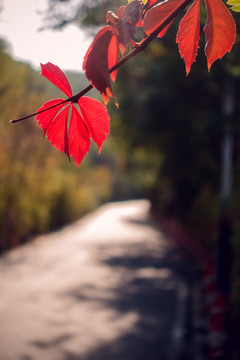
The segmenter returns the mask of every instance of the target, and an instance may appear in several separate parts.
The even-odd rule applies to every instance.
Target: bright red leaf
[[[44,135],[46,134],[49,141],[59,150],[66,153],[68,157],[72,156],[78,167],[88,151],[91,143],[90,138],[97,144],[100,153],[103,142],[109,133],[110,129],[109,117],[106,108],[98,101],[87,97],[83,97],[78,100],[78,105],[81,111],[81,115],[74,104],[70,102],[66,102],[62,99],[55,99],[44,104],[38,111],[37,119],[38,123],[42,129]],[[72,92],[70,85],[63,72],[55,65],[48,63],[42,66],[42,75],[46,77],[69,96]],[[63,84],[61,84],[61,80],[63,80]]]
[[[99,102],[95,100],[88,97],[81,97],[78,103],[85,123],[87,127],[91,137],[98,147],[100,153],[102,145],[110,131],[110,126],[108,114],[106,108],[102,106],[99,106]],[[101,119],[101,122],[98,120]]]
[[[229,10],[221,0],[205,0],[207,11],[207,20],[205,28],[204,26],[205,35],[206,39],[205,52],[207,59],[208,69],[210,70],[212,63],[219,58],[222,58],[226,53],[230,51],[235,41],[236,31],[236,25],[234,20]]]
[[[39,107],[38,112],[40,111],[44,111],[36,117],[38,122],[43,131],[43,135],[44,137],[46,133],[50,124],[55,117],[59,111],[63,106],[64,105],[60,105],[56,106],[58,104],[65,100],[63,99],[57,99],[46,102],[40,109]],[[55,106],[54,108],[51,109],[52,106]],[[45,113],[44,109],[45,110],[48,109]]]
[[[89,132],[81,116],[74,106],[72,106],[72,110],[68,132],[69,155],[73,157],[77,165],[78,166],[79,166],[82,160],[88,151],[90,147],[90,139]]]
[[[69,110],[71,105],[68,105],[62,109],[52,120],[48,126],[46,134],[48,139],[52,145],[56,147],[59,151],[64,152],[69,156],[68,145],[67,127],[68,123],[68,118]]]
[[[49,62],[45,64],[40,64],[42,70],[41,74],[45,77],[57,87],[66,95],[69,97],[73,96],[72,95],[72,90],[67,78],[66,77],[59,67]]]
[[[200,0],[195,0],[195,1],[182,19],[180,23],[179,28],[177,35],[176,41],[178,42],[179,50],[181,57],[184,59],[186,67],[186,72],[188,76],[191,68],[192,63],[195,61],[197,53],[199,40],[200,26]]]

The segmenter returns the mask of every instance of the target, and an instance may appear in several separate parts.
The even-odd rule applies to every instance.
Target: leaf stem
[[[63,104],[67,103],[68,101],[69,103],[69,99],[67,99],[61,102],[44,109],[31,114],[14,120],[11,120],[10,123],[15,123],[29,118],[34,116],[51,109]]]
[[[129,53],[120,60],[113,66],[109,69],[109,73],[111,73],[117,69],[139,53],[142,53],[153,39],[156,38],[159,33],[178,15],[184,8],[190,4],[194,0],[186,0],[170,14],[161,25],[156,28],[152,33],[145,38]],[[10,123],[15,123],[29,118],[51,109],[60,105],[68,102],[77,103],[80,97],[81,97],[91,90],[94,87],[90,84],[85,88],[78,93],[57,104],[36,112],[24,117],[15,120],[11,120]]]

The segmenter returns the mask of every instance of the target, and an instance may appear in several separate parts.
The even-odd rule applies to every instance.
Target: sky
[[[33,66],[36,70],[40,69],[40,63],[52,62],[53,64],[57,65],[63,70],[81,71],[83,58],[92,40],[81,30],[75,25],[70,25],[61,31],[56,31],[46,30],[39,32],[38,29],[43,25],[41,16],[36,11],[46,9],[47,0],[0,0],[0,8],[3,7],[3,9],[0,13],[0,37],[7,41],[9,45],[10,53],[16,60],[24,61]]]

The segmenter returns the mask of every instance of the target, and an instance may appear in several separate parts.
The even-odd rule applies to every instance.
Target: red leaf
[[[124,12],[126,8],[126,6],[122,6],[118,8],[117,12],[117,16],[120,20],[121,19]]]
[[[49,62],[45,64],[40,64],[42,70],[41,74],[45,77],[57,87],[65,94],[69,97],[73,96],[72,95],[72,90],[68,80],[65,75],[59,67]]]
[[[132,38],[135,32],[137,24],[138,24],[141,18],[141,14],[143,6],[142,0],[134,0],[127,5],[124,10],[121,14],[121,20],[119,24],[119,42],[126,46]]]
[[[143,28],[146,34],[149,35],[155,30],[173,13],[185,0],[167,0],[157,4],[148,10],[143,20]],[[165,30],[160,36],[162,36],[166,32],[166,27],[163,31]]]
[[[186,74],[188,75],[190,71],[192,63],[195,61],[197,53],[199,40],[200,24],[200,0],[195,0],[195,1],[182,19],[180,23],[179,28],[177,35],[176,41],[178,42],[179,50],[181,57],[184,59],[186,67]]]
[[[86,97],[79,98],[78,104],[82,114],[81,116],[75,105],[68,100],[58,99],[47,102],[38,110],[37,120],[43,131],[44,135],[46,134],[49,141],[59,150],[66,153],[68,157],[72,156],[78,167],[88,151],[91,143],[90,140],[90,135],[98,147],[100,153],[103,142],[109,133],[110,124],[107,110],[99,101]],[[61,86],[55,78],[56,72],[55,72],[53,77],[49,69],[55,69],[56,67],[48,64],[47,67],[43,66],[45,72],[47,68],[47,76],[56,86],[56,82],[60,88]],[[63,79],[67,79],[66,78],[62,71],[58,68]],[[68,127],[69,112],[71,112],[71,114]],[[114,45],[112,45],[114,50]]]
[[[72,111],[71,115],[69,128],[68,133],[68,141],[69,155],[71,155],[75,161],[77,166],[79,166],[82,160],[86,154],[89,150],[90,146],[90,138],[89,133],[85,125],[81,116],[74,106],[72,106]]]
[[[36,120],[37,120],[40,127],[42,128],[43,132],[43,136],[45,136],[47,130],[50,124],[55,117],[58,112],[64,105],[62,104],[39,114],[37,115]],[[40,109],[39,107],[38,112],[42,111],[63,101],[65,101],[62,99],[57,99],[46,102]]]
[[[78,103],[85,123],[91,136],[93,140],[97,145],[99,149],[99,154],[101,150],[102,144],[106,138],[110,131],[110,124],[109,120],[110,120],[107,110],[99,101],[86,97],[80,98]]]
[[[157,2],[159,1],[157,0],[149,0],[146,5],[146,8],[144,9],[149,9],[151,7]]]
[[[173,21],[173,19],[163,30],[159,32],[158,37],[160,38],[164,36],[171,25]]]
[[[118,9],[117,16],[112,12],[110,11],[107,13],[106,20],[109,25],[111,25],[112,32],[117,36],[120,47],[121,52],[123,53],[126,51],[126,47],[129,43],[135,33],[136,27],[140,22],[141,18],[141,14],[143,6],[142,0],[135,0],[131,2],[126,6],[122,6]]]
[[[158,3],[158,0],[149,0],[145,6],[143,11],[143,15],[145,15],[146,12],[157,3]],[[171,21],[158,35],[159,38],[163,37],[171,25],[173,21]],[[142,20],[140,26],[144,27],[143,26],[144,20]]]
[[[108,102],[109,96],[115,98],[113,94],[111,85],[108,64],[108,51],[111,39],[113,35],[112,34],[110,26],[106,26],[98,32],[88,50],[84,58],[83,65],[83,69],[85,72],[87,77],[91,84],[99,90],[103,98],[105,104],[109,103]]]
[[[206,25],[204,28],[206,40],[205,51],[207,58],[208,70],[210,70],[212,63],[219,58],[221,58],[225,55],[228,50],[229,53],[235,41],[236,31],[236,25],[234,20],[229,10],[221,0],[205,0],[206,5],[207,9],[207,20]]]
[[[71,105],[67,105],[63,110],[59,112],[49,125],[47,131],[47,137],[51,144],[56,147],[56,149],[60,150],[61,152],[65,152],[69,157],[68,145],[67,126],[69,109]]]
[[[116,64],[118,60],[119,50],[117,38],[115,35],[113,35],[110,41],[108,52],[108,67],[109,69]],[[110,75],[113,82],[115,82],[117,73],[117,70],[114,70]]]

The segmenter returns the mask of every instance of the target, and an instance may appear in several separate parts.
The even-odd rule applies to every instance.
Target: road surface
[[[185,318],[187,289],[183,262],[178,250],[172,241],[168,239],[152,225],[148,218],[149,203],[145,200],[106,204],[81,220],[56,232],[38,237],[33,241],[10,252],[0,258],[0,360],[172,360],[176,360],[183,329],[183,323]]]

